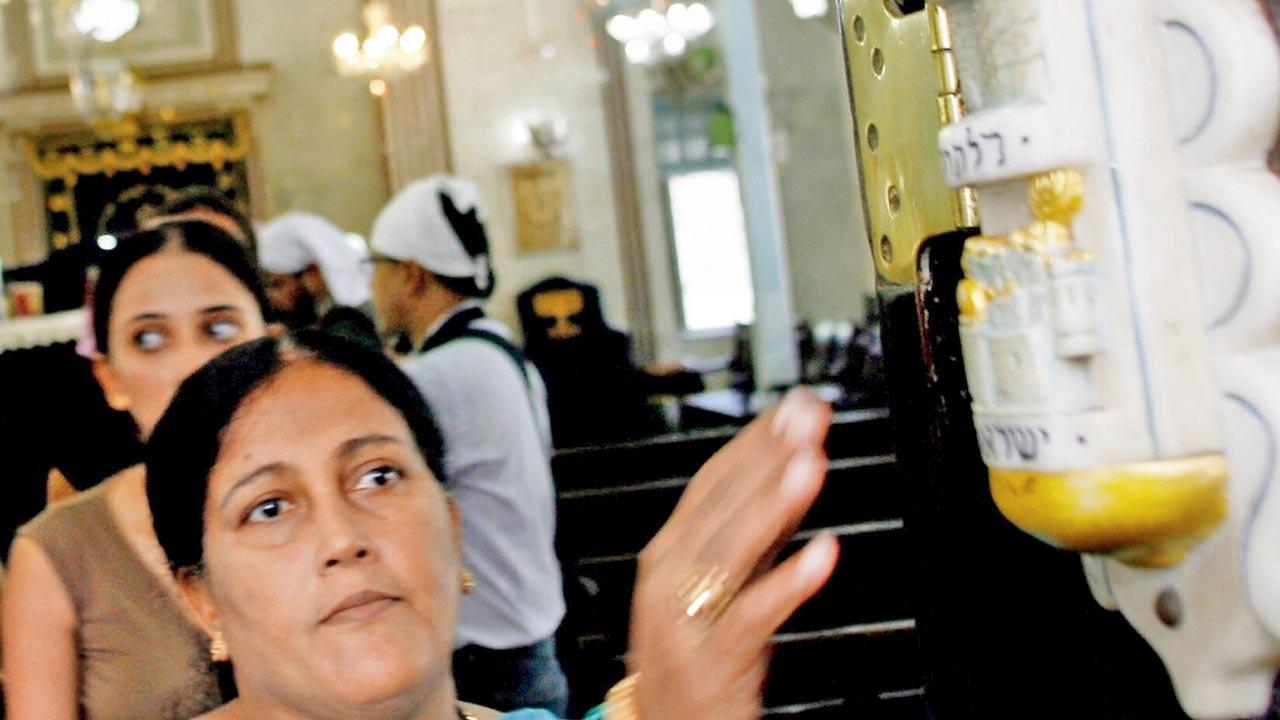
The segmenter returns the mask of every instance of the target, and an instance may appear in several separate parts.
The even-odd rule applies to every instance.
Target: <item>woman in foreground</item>
[[[452,637],[462,585],[458,520],[438,480],[442,448],[429,412],[413,386],[385,356],[308,333],[295,340],[262,339],[234,349],[200,370],[182,386],[147,446],[147,491],[156,532],[186,600],[214,642],[215,655],[232,663],[239,697],[207,718],[452,720],[484,713],[458,705],[450,672]],[[834,538],[820,537],[776,568],[767,562],[816,497],[826,468],[821,446],[830,418],[825,405],[795,393],[711,459],[692,481],[668,523],[641,554],[632,618],[628,677],[599,712],[607,718],[649,720],[758,718],[770,637],[783,622],[824,584],[837,562]]]

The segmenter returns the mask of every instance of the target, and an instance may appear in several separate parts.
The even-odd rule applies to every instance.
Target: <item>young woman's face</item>
[[[225,634],[241,695],[310,717],[363,716],[373,710],[404,710],[444,693],[452,697],[451,663],[453,630],[457,619],[460,563],[455,524],[444,492],[426,464],[404,418],[356,376],[328,365],[298,360],[248,398],[231,423],[209,480],[204,539],[205,571],[187,594],[209,627]]]
[[[193,372],[230,347],[264,336],[266,326],[259,306],[250,290],[224,267],[205,255],[175,248],[167,248],[138,262],[126,273],[112,301],[106,352],[107,393],[123,395],[144,437],[149,435],[182,382]]]

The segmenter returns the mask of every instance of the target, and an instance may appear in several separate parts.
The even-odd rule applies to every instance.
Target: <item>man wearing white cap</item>
[[[369,251],[362,238],[344,232],[329,221],[310,213],[294,212],[277,217],[264,225],[258,234],[259,263],[267,273],[267,295],[272,307],[290,328],[296,329],[320,324],[335,308],[356,308],[372,315],[370,281],[372,270],[368,261]]]
[[[567,682],[555,656],[554,634],[565,614],[560,569],[554,552],[555,498],[550,469],[550,434],[543,380],[510,341],[510,330],[484,315],[480,302],[492,294],[494,278],[478,189],[466,180],[436,175],[405,187],[379,214],[372,233],[374,306],[383,335],[406,338],[411,352],[401,365],[429,401],[445,439],[445,484],[456,500],[463,526],[463,562],[472,591],[462,601],[454,659],[454,675],[460,698],[501,710],[542,707],[563,717],[567,702]]]

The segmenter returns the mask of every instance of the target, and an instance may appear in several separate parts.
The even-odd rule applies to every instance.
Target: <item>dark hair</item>
[[[132,266],[171,245],[206,256],[226,269],[249,290],[265,318],[269,307],[258,269],[241,243],[217,226],[205,222],[190,220],[180,220],[160,225],[154,229],[121,236],[115,249],[106,253],[101,263],[99,276],[93,291],[93,329],[98,351],[107,354],[112,303],[122,281]]]
[[[318,329],[328,334],[343,338],[363,345],[371,350],[382,351],[383,344],[374,321],[360,309],[346,306],[336,306],[321,318]]]
[[[434,416],[419,391],[391,360],[382,353],[316,330],[303,330],[292,338],[264,338],[233,348],[211,361],[184,382],[147,442],[146,451],[146,490],[155,532],[174,572],[202,569],[204,521],[209,474],[217,461],[228,426],[248,397],[268,383],[293,362],[306,361],[328,364],[357,376],[403,416],[431,471],[443,482],[444,447]]]
[[[213,188],[201,186],[195,186],[183,190],[165,206],[164,211],[166,215],[175,215],[185,213],[200,208],[206,208],[232,219],[238,226],[243,237],[241,241],[249,246],[251,252],[256,252],[257,242],[252,222],[241,205],[232,200],[225,194]]]

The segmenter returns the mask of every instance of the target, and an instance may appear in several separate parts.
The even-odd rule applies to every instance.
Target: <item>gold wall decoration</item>
[[[246,164],[250,161],[252,142],[246,113],[179,112],[168,107],[157,111],[93,124],[50,128],[13,136],[18,153],[31,168],[31,180],[43,187],[46,236],[49,250],[61,250],[80,243],[84,237],[96,237],[104,218],[112,216],[118,203],[133,203],[151,191],[169,195],[176,188],[193,184],[213,186],[231,198],[247,198]]]
[[[574,218],[571,173],[567,162],[559,159],[546,159],[512,166],[510,172],[516,208],[516,237],[518,253],[528,253],[575,248],[578,244],[578,235]]]
[[[104,174],[110,176],[120,172],[135,171],[147,174],[155,167],[175,167],[180,169],[192,164],[208,164],[219,170],[229,163],[244,160],[252,148],[247,116],[238,112],[232,119],[233,130],[231,139],[212,138],[196,133],[185,139],[174,139],[166,135],[164,128],[153,128],[149,144],[138,143],[137,138],[127,136],[111,144],[88,144],[74,149],[56,148],[41,149],[41,142],[33,136],[19,136],[16,142],[20,152],[41,180],[63,179],[69,187],[74,187],[79,176]]]

